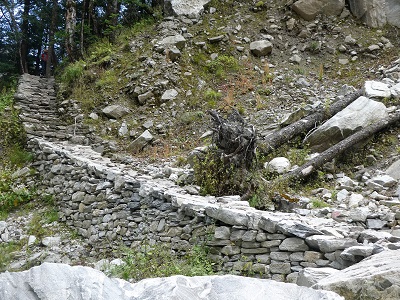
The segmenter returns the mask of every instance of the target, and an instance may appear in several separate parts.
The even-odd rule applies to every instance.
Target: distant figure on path
[[[46,69],[48,58],[48,49],[45,49],[41,56],[41,75],[44,76],[46,75]]]

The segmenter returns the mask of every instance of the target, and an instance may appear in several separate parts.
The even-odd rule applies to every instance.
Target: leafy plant
[[[250,174],[245,168],[237,168],[232,164],[224,162],[224,161],[219,152],[216,148],[212,148],[202,157],[198,157],[195,159],[194,170],[194,175],[196,183],[200,186],[200,193],[204,195],[208,194],[217,196],[226,195],[236,195],[247,191],[250,180]]]
[[[6,107],[10,107],[11,106],[13,102],[15,89],[13,88],[8,90],[4,88],[0,94],[0,114]]]
[[[180,257],[172,253],[170,249],[165,244],[151,246],[147,244],[145,244],[139,249],[122,248],[123,261],[122,265],[112,267],[109,273],[113,276],[125,279],[125,280],[132,279],[138,281],[145,278],[164,277],[175,275],[196,276],[213,274],[212,263],[207,256],[208,252],[207,248],[200,246],[196,246],[186,252],[185,256]]]
[[[328,206],[330,205],[325,202],[321,200],[317,199],[313,199],[311,202],[313,208],[319,208],[330,207]]]
[[[2,170],[0,173],[0,212],[7,213],[19,206],[32,200],[35,194],[33,190],[29,190],[25,188],[14,188],[10,170]]]
[[[214,108],[217,106],[217,102],[222,99],[222,94],[212,89],[207,89],[204,94],[204,97],[207,102],[209,108]]]
[[[61,80],[64,84],[69,85],[70,85],[76,82],[83,76],[85,67],[86,67],[86,63],[81,60],[74,63],[70,64],[66,67],[61,75]]]
[[[218,56],[215,60],[209,61],[207,62],[206,66],[206,70],[210,73],[214,74],[216,77],[221,78],[225,77],[227,72],[231,72],[239,70],[239,64],[236,58],[232,56],[222,55]]]
[[[33,153],[29,152],[24,149],[22,149],[20,145],[13,145],[8,148],[7,153],[7,159],[11,166],[20,167],[33,160]]]

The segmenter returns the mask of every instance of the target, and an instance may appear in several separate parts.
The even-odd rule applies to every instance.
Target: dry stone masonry
[[[354,263],[358,257],[367,256],[384,249],[376,244],[368,246],[370,250],[344,257],[341,254],[343,250],[356,246],[364,248],[357,240],[359,228],[339,223],[331,219],[307,218],[293,214],[277,213],[256,210],[250,207],[246,201],[239,201],[239,197],[203,197],[189,194],[170,180],[143,175],[138,175],[127,167],[112,163],[109,159],[102,157],[87,146],[78,146],[50,142],[36,138],[29,141],[29,147],[36,155],[35,166],[41,179],[41,188],[56,198],[60,209],[60,218],[86,238],[93,247],[102,248],[106,252],[123,244],[130,246],[142,243],[168,243],[175,252],[185,252],[195,245],[203,243],[210,247],[213,260],[220,264],[222,271],[252,272],[266,278],[295,281],[298,273],[306,267],[321,267],[330,266],[338,269],[342,269]]]
[[[149,167],[136,170],[129,164],[116,163],[96,152],[88,145],[73,144],[73,135],[68,141],[54,141],[29,134],[28,146],[35,156],[34,167],[40,182],[40,190],[53,196],[58,203],[60,219],[78,231],[93,248],[106,252],[122,245],[133,247],[143,244],[167,243],[176,253],[183,253],[195,245],[201,244],[210,247],[210,256],[221,271],[242,274],[250,274],[279,281],[296,282],[300,272],[307,268],[329,267],[340,270],[356,263],[362,259],[387,249],[399,249],[399,239],[388,232],[376,231],[344,222],[339,222],[331,218],[320,218],[308,215],[255,210],[237,196],[217,197],[192,195],[189,188],[180,187],[170,179],[182,175],[182,171],[172,168],[157,169]],[[25,123],[32,122],[30,106],[24,105],[33,93],[37,93],[41,101],[54,101],[50,92],[40,92],[38,85],[32,93],[32,77],[23,76],[16,98],[20,106]],[[46,105],[56,117],[56,104]],[[363,218],[360,222],[376,220]]]

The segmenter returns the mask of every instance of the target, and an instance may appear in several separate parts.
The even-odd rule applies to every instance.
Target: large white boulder
[[[400,2],[397,0],[349,0],[350,10],[353,15],[357,18],[362,20],[367,26],[374,27],[381,27],[387,24],[390,24],[395,26],[400,27]]]
[[[309,21],[314,20],[316,16],[320,14],[331,15],[340,15],[342,11],[345,6],[345,0],[299,0],[292,5],[292,9],[300,16],[304,19]]]
[[[204,5],[205,5],[211,1],[209,0],[165,0],[164,3],[164,7],[165,5],[164,11],[166,15],[174,15],[178,16],[182,15],[187,16],[193,18],[197,18],[204,10]]]
[[[224,300],[228,299],[255,300],[285,300],[289,299],[304,300],[344,300],[344,298],[332,292],[312,289],[287,283],[276,282],[271,280],[251,278],[230,275],[218,276],[199,276],[195,277],[175,276],[163,278],[146,279],[134,284],[118,279],[111,279],[101,272],[92,268],[80,266],[73,267],[63,264],[44,263],[27,271],[11,273],[7,272],[0,274],[0,299],[39,300],[64,300],[68,299],[79,300],[146,300],[150,299],[163,300]]]
[[[381,102],[375,101],[366,97],[361,96],[344,109],[338,113],[314,131],[305,139],[305,143],[309,144],[314,151],[323,151],[347,137],[363,128],[375,123],[379,122],[383,119],[388,117],[388,113],[385,105]]]

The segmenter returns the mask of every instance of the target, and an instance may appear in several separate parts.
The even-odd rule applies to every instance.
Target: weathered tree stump
[[[245,121],[235,109],[226,119],[219,115],[215,110],[211,110],[210,112],[212,123],[211,129],[213,132],[213,142],[222,153],[222,159],[226,162],[231,163],[238,167],[243,165],[247,168],[251,167],[252,164],[255,157],[256,143],[257,139],[256,135],[256,131],[253,125],[247,124]]]

